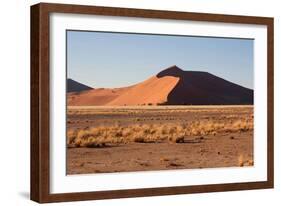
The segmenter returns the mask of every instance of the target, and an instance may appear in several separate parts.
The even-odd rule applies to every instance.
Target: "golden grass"
[[[117,124],[112,126],[101,126],[90,128],[69,130],[67,133],[67,145],[70,147],[102,147],[108,144],[114,144],[134,142],[143,143],[153,143],[167,141],[174,143],[184,143],[185,137],[192,136],[216,135],[219,133],[229,133],[251,131],[253,130],[253,121],[251,117],[249,118],[244,118],[234,121],[221,122],[219,121],[209,120],[195,121],[184,124],[174,123],[168,123],[164,125],[158,124],[134,124],[126,126],[121,126]]]

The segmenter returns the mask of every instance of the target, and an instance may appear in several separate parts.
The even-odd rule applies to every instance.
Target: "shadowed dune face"
[[[236,84],[230,82],[206,72],[192,71],[184,71],[177,67],[178,66],[173,66],[161,72],[156,76],[160,78],[167,75],[176,77],[180,78],[178,83],[169,94],[167,104],[172,105],[218,105],[253,104],[253,90],[245,88]]]
[[[253,90],[248,89],[213,75],[207,72],[187,71],[182,70],[176,66],[172,66],[162,71],[155,76],[135,85],[127,87],[112,89],[93,89],[91,90],[68,94],[68,105],[72,106],[111,105],[109,106],[140,105],[155,105],[159,104],[174,105],[224,105],[247,104],[253,104]]]

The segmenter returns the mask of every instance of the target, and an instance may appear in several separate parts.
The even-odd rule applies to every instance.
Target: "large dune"
[[[74,106],[78,106],[103,105],[112,105],[116,106],[131,105],[148,105],[152,104],[154,105],[167,102],[168,95],[173,88],[175,87],[179,80],[179,78],[177,77],[168,76],[160,78],[154,76],[144,81],[144,82],[128,87],[111,89],[95,89],[77,93],[68,93],[68,105]]]
[[[157,77],[160,78],[167,76],[172,76],[177,77],[180,79],[178,83],[169,94],[168,97],[167,104],[174,105],[228,105],[253,104],[253,90],[249,89],[228,81],[207,72],[193,71],[184,71],[180,69],[176,66],[173,66],[157,74]]]
[[[253,90],[243,87],[220,78],[207,72],[189,71],[184,71],[176,66],[173,66],[166,69],[154,76],[140,83],[128,87],[108,89],[95,89],[72,93],[68,93],[68,106],[80,106],[111,105],[115,106],[134,105],[155,105],[159,104],[176,105],[224,105],[247,104],[253,104]]]
[[[178,77],[167,76],[160,78],[154,76],[145,81],[134,86],[129,89],[121,95],[116,98],[112,101],[108,102],[107,106],[108,105],[148,105],[152,104],[154,105],[167,102],[168,98],[168,95],[171,91],[176,85],[178,83],[179,79]]]

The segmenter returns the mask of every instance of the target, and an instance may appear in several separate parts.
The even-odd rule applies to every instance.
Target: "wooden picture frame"
[[[273,155],[274,151],[273,136],[273,106],[274,102],[273,97],[273,34],[273,18],[263,17],[241,16],[216,14],[196,13],[168,11],[135,9],[103,7],[75,5],[57,4],[41,3],[31,6],[31,169],[31,200],[41,203],[53,202],[91,200],[150,196],[213,192],[243,190],[273,188],[274,182],[274,162]],[[52,13],[63,13],[112,16],[150,18],[166,20],[185,20],[207,22],[214,22],[261,25],[267,26],[267,99],[267,121],[268,125],[267,132],[267,181],[235,183],[183,186],[129,189],[123,190],[93,191],[74,193],[68,193],[50,194],[50,143],[49,139],[50,133],[50,84],[49,61],[50,53],[49,46],[50,26],[49,15]]]

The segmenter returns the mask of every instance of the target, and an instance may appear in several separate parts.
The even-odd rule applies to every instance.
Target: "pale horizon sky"
[[[124,33],[118,33],[83,31],[67,31],[67,77],[86,85],[96,88],[114,88],[132,85],[141,82],[167,68],[175,64],[184,71],[205,71],[232,82],[253,90],[253,40],[247,39],[214,38],[206,37],[177,36],[167,35],[132,34]]]

